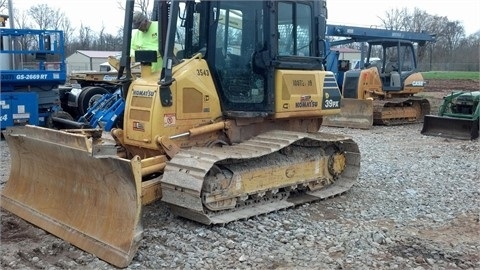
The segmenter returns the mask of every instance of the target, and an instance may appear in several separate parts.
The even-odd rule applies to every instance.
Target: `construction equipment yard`
[[[160,200],[145,207],[143,213],[144,236],[138,251],[127,269],[343,269],[480,269],[480,145],[478,140],[457,140],[420,135],[422,123],[399,126],[375,126],[370,130],[324,127],[320,131],[349,136],[358,143],[362,157],[360,173],[355,187],[344,194],[330,199],[230,223],[223,226],[208,226],[174,216]],[[111,265],[1,209],[0,265],[2,269],[116,269]],[[454,90],[480,90],[479,80],[431,80],[422,94],[430,100],[434,114],[443,96]],[[10,155],[4,139],[0,143],[1,164],[0,171],[0,189],[4,188],[9,175]]]
[[[2,74],[2,124],[0,188],[0,264],[3,269],[427,269],[480,269],[480,168],[479,157],[480,80],[477,62],[464,61],[462,69],[446,62],[437,73],[435,58],[453,59],[457,50],[436,38],[445,36],[436,26],[420,32],[380,29],[327,24],[327,0],[253,1],[154,1],[152,10],[138,10],[135,0],[125,0],[123,27],[119,33],[121,52],[110,65],[118,70],[89,83],[66,79],[64,47],[73,48],[50,34],[40,34],[38,46],[15,46],[20,38],[9,6],[9,15],[0,15],[3,58],[10,63]],[[339,52],[329,47],[362,42],[360,54],[341,60]],[[52,94],[44,114],[43,89]],[[52,66],[56,80],[43,87]],[[350,61],[360,59],[359,69],[351,69]],[[29,96],[29,103],[20,105],[18,96]],[[430,55],[428,72],[420,64]],[[24,60],[33,60],[34,74]],[[443,48],[453,51],[448,55],[437,53]],[[478,52],[473,49],[468,58],[478,58]],[[49,57],[58,48],[60,57]],[[114,86],[105,84],[113,78]],[[5,28],[8,17],[11,29]]]

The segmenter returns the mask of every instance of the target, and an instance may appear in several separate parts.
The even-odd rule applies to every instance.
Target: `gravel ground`
[[[350,135],[359,145],[362,156],[360,175],[357,184],[348,192],[338,197],[220,226],[206,226],[173,216],[162,203],[154,203],[144,209],[144,240],[128,269],[480,269],[480,141],[461,141],[420,135],[421,124],[387,127],[375,127],[371,130],[361,130],[337,128],[322,128],[322,131]],[[108,264],[2,210],[1,215],[1,236],[0,259],[2,269],[115,269]],[[8,177],[9,155],[7,145],[3,140],[0,144],[2,161],[0,175],[2,188]]]

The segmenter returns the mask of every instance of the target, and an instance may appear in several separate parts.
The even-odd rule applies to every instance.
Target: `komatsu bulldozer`
[[[174,214],[205,224],[223,224],[317,200],[328,198],[346,192],[355,184],[360,168],[359,146],[347,136],[319,132],[323,116],[339,113],[341,97],[333,72],[323,71],[326,1],[156,1],[160,20],[159,45],[163,63],[163,71],[152,73],[149,64],[157,60],[156,51],[137,51],[135,59],[143,64],[140,77],[124,83],[125,108],[122,128],[115,128],[110,131],[81,129],[56,130],[33,126],[15,127],[3,132],[11,153],[11,169],[9,179],[1,194],[1,207],[117,267],[126,267],[131,262],[142,238],[142,206],[161,199]],[[119,77],[129,73],[131,26],[135,1],[126,0],[124,39]],[[174,47],[182,49],[174,54]]]
[[[397,125],[422,122],[425,115],[430,114],[430,104],[427,99],[416,95],[424,90],[426,83],[421,73],[417,71],[417,64],[413,41],[423,43],[429,40],[434,41],[433,36],[408,32],[373,29],[372,37],[381,30],[379,36],[390,34],[392,38],[379,38],[368,41],[368,49],[366,61],[364,67],[359,70],[352,70],[345,72],[342,87],[342,110],[340,114],[329,116],[325,118],[324,124],[328,126],[350,127],[355,128],[368,129],[375,125]],[[354,33],[357,27],[347,27],[354,30],[344,31],[350,35]],[[365,32],[360,32],[368,36]]]

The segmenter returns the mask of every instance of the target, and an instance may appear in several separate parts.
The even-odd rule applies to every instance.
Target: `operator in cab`
[[[152,72],[156,72],[161,70],[162,66],[162,59],[158,50],[158,22],[149,20],[146,15],[141,12],[136,11],[133,16],[132,25],[132,29],[134,29],[132,33],[131,45],[130,56],[134,58],[136,50],[153,50],[157,51],[158,58],[156,63],[152,63],[151,70]]]

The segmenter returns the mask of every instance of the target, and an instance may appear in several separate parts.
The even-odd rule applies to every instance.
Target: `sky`
[[[393,9],[400,9],[407,8],[411,14],[415,7],[426,12],[431,15],[445,16],[451,21],[460,21],[463,25],[468,36],[480,30],[480,0],[327,0],[328,13],[328,19],[327,23],[367,27],[382,25],[379,17],[385,17],[385,13]],[[109,33],[116,34],[123,21],[123,11],[118,8],[118,2],[124,3],[124,0],[36,0],[34,4],[40,4],[44,3],[53,8],[59,8],[70,18],[72,25],[78,29],[81,24],[88,26],[93,30],[101,30],[102,24]],[[33,1],[29,0],[11,0],[15,9],[26,10],[31,6]]]
[[[431,15],[445,16],[451,21],[460,21],[464,27],[466,35],[473,34],[480,30],[480,0],[331,0],[327,0],[328,16],[327,23],[334,24],[342,24],[356,26],[377,26],[381,25],[380,17],[385,18],[385,13],[393,9],[401,9],[406,8],[411,14],[415,8],[422,10]]]

